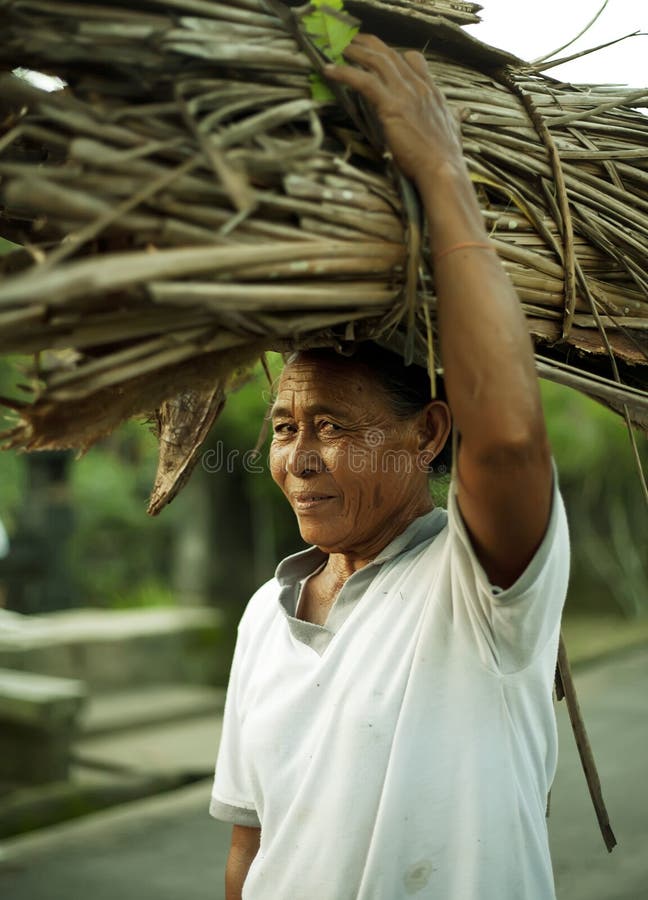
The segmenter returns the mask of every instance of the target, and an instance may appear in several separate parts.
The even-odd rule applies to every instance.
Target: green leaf
[[[343,62],[342,54],[358,32],[359,28],[357,21],[344,11],[342,0],[312,0],[309,8],[310,12],[302,18],[307,33],[313,40],[315,44],[332,62]]]
[[[312,99],[323,102],[327,101],[334,100],[335,96],[331,89],[321,76],[314,73],[310,75],[311,91]]]

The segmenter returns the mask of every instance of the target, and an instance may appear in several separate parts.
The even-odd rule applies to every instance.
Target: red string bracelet
[[[434,261],[435,263],[444,257],[459,250],[473,248],[494,250],[494,245],[490,242],[484,242],[468,241],[470,242],[465,242],[454,245],[434,255]]]

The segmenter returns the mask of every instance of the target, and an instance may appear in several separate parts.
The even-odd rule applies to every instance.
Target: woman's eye
[[[319,429],[328,432],[337,432],[342,430],[340,426],[335,423],[326,420],[319,423]]]

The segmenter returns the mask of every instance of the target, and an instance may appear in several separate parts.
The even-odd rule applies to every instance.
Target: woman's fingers
[[[376,106],[397,100],[399,92],[407,93],[411,90],[413,74],[420,77],[424,70],[428,86],[426,63],[422,57],[423,69],[419,62],[417,69],[402,56],[373,35],[358,34],[343,53],[348,61],[362,67],[329,65],[325,67],[327,77],[340,82],[358,91]]]
[[[372,35],[358,34],[345,50],[344,55],[351,61],[356,62],[377,73],[388,84],[400,79],[411,79],[412,71],[429,83],[429,78],[424,57],[414,52],[407,53],[402,55],[388,46],[380,39]],[[411,64],[407,59],[408,55],[419,58],[418,68]]]
[[[392,63],[403,74],[413,69],[417,75],[429,83],[433,83],[429,73],[427,62],[423,54],[417,51],[406,51],[402,54],[396,51],[374,35],[358,33],[344,52],[345,56],[356,48],[365,49],[373,53],[389,59]]]
[[[381,79],[385,85],[392,85],[401,81],[404,73],[401,69],[401,60],[395,52],[374,47],[367,43],[358,43],[354,41],[345,49],[344,54],[347,60],[360,65]]]
[[[427,62],[422,54],[416,51],[407,51],[403,54],[403,58],[406,62],[416,73],[420,77],[430,84],[433,83],[429,73]]]
[[[385,87],[382,81],[374,73],[350,66],[342,66],[331,64],[324,67],[326,75],[330,80],[337,81],[357,91],[377,107],[385,100]]]
[[[460,156],[460,145],[457,139],[456,128],[441,93],[429,75],[425,58],[417,52],[409,51],[402,55],[388,47],[379,39],[370,35],[358,35],[346,49],[344,55],[353,65],[327,66],[325,72],[330,79],[341,83],[358,92],[373,106],[382,126],[384,137],[396,163],[405,175],[415,180],[423,177],[423,173],[438,170],[449,159]]]

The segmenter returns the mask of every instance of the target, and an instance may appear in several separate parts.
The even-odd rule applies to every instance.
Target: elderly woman
[[[395,162],[417,186],[426,211],[435,270],[442,358],[448,403],[431,400],[423,379],[382,351],[363,347],[350,360],[328,352],[303,352],[288,361],[272,412],[271,473],[297,515],[302,538],[314,546],[281,562],[274,578],[254,595],[240,623],[210,812],[234,825],[226,878],[226,900],[398,900],[412,896],[442,900],[551,900],[554,891],[544,812],[557,758],[552,692],[561,611],[568,577],[568,534],[563,506],[555,482],[529,337],[519,303],[490,244],[463,160],[456,126],[419,53],[396,54],[374,37],[358,36],[346,54],[356,66],[332,67],[329,76],[359,92],[374,106]],[[450,410],[459,441],[447,512],[432,507],[427,470],[445,443],[451,426]]]

